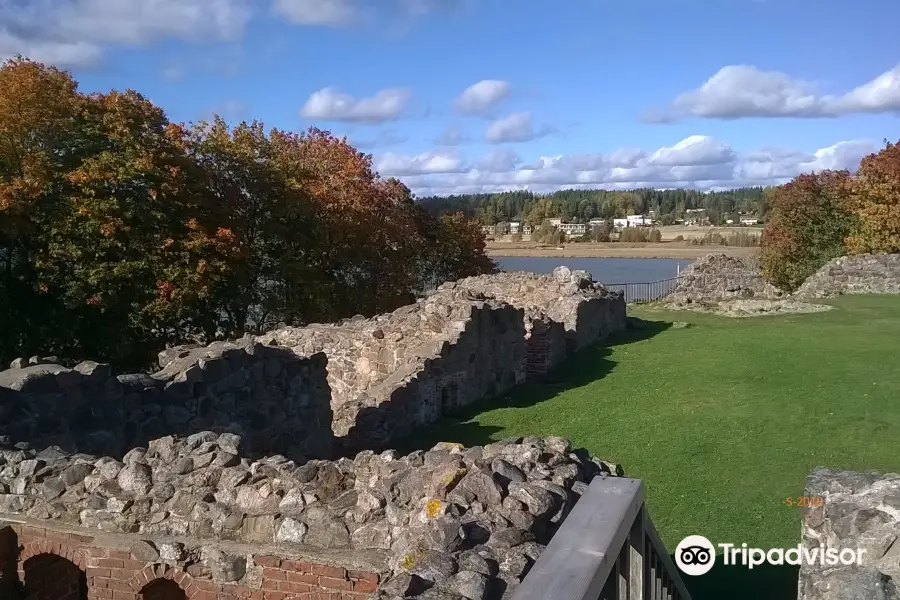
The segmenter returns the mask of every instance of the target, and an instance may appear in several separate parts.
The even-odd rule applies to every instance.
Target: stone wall
[[[864,254],[840,257],[832,260],[807,279],[796,292],[795,296],[802,298],[825,298],[845,294],[900,294],[900,254]]]
[[[150,599],[145,588],[158,579],[171,580],[179,589],[212,600],[243,598],[273,600],[325,598],[358,599],[380,587],[380,598],[411,597],[428,588],[440,589],[446,598],[498,598],[519,583],[594,476],[622,474],[617,467],[572,448],[566,439],[527,437],[469,449],[448,442],[401,457],[394,452],[362,452],[352,459],[296,463],[278,455],[252,461],[240,456],[240,437],[203,431],[183,439],[167,436],[130,451],[123,459],[64,453],[53,447],[37,452],[23,446],[0,448],[0,519],[12,523],[6,529],[0,521],[0,591],[13,580],[34,592],[43,580],[41,569],[52,569],[72,579],[84,573],[89,598]]]
[[[762,277],[758,263],[754,259],[728,256],[724,254],[709,254],[699,259],[681,272],[680,279],[672,293],[665,297],[664,302],[676,306],[695,304],[717,303],[724,300],[753,299],[771,300],[783,297],[785,293],[765,281]]]
[[[624,298],[621,294],[607,290],[602,284],[593,282],[591,275],[585,271],[573,271],[563,266],[555,269],[552,276],[521,272],[502,273],[468,278],[445,284],[438,289],[466,289],[495,298],[524,310],[527,364],[527,375],[541,376],[560,364],[572,353],[624,329],[626,320]]]
[[[838,568],[820,565],[801,565],[798,600],[897,600],[900,596],[900,544],[896,543],[900,537],[900,474],[863,473],[820,468],[813,471],[807,480],[805,495],[815,500],[821,498],[822,504],[806,510],[802,522],[802,541],[805,547],[812,549],[825,544],[826,548],[864,550],[862,565]]]
[[[328,379],[332,392],[333,430],[345,451],[380,448],[422,426],[480,400],[504,393],[525,380],[525,352],[523,311],[507,304],[461,289],[445,289],[391,313],[368,319],[352,319],[336,325],[314,325],[276,330],[259,338],[263,343],[284,346],[301,356],[323,351],[328,357]]]
[[[14,362],[15,367],[0,373],[0,435],[15,441],[26,441],[37,447],[57,445],[67,450],[122,456],[126,450],[167,434],[186,434],[207,429],[243,434],[248,453],[274,453],[326,457],[332,452],[330,393],[326,379],[326,357],[320,353],[304,358],[282,348],[270,348],[248,339],[233,343],[216,342],[207,347],[169,350],[160,355],[165,367],[152,375],[134,374],[115,375],[109,365],[85,361],[70,369],[56,364],[30,364],[21,360]]]

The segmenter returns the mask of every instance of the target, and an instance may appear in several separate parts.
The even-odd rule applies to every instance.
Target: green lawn
[[[686,535],[701,534],[716,542],[746,543],[761,548],[790,546],[799,543],[800,511],[783,505],[784,498],[803,495],[805,476],[815,465],[864,470],[900,470],[900,297],[854,296],[833,300],[838,310],[794,316],[729,319],[685,312],[666,313],[630,308],[630,314],[659,323],[646,331],[631,331],[606,347],[585,349],[556,375],[556,383],[532,384],[464,418],[443,421],[411,443],[418,448],[440,439],[478,445],[517,434],[564,435],[600,457],[620,463],[628,476],[642,479],[647,486],[649,510],[670,551]],[[687,321],[693,326],[683,329],[668,328],[671,321]]]

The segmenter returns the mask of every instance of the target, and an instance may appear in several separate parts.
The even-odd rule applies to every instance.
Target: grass
[[[656,322],[648,331],[629,331],[607,347],[588,348],[567,363],[550,383],[530,384],[479,412],[443,421],[410,442],[416,448],[441,440],[480,444],[514,435],[564,435],[600,457],[622,464],[627,475],[645,481],[650,512],[670,552],[685,535],[702,534],[714,542],[744,543],[762,548],[795,546],[799,541],[801,511],[785,505],[783,500],[803,495],[806,475],[817,465],[858,470],[899,471],[900,463],[895,444],[900,435],[900,297],[854,296],[831,301],[839,309],[823,313],[746,319],[730,319],[694,313],[665,313],[631,308],[629,313]],[[781,587],[796,596],[796,574],[782,574]],[[667,326],[672,321],[689,321],[691,328],[677,329]],[[743,597],[776,598],[771,591]],[[709,593],[695,592],[696,600],[714,596]]]

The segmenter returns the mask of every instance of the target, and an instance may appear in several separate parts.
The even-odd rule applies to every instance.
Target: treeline
[[[751,187],[727,191],[709,192],[682,189],[672,190],[638,189],[630,191],[588,190],[563,190],[548,194],[538,194],[526,191],[514,191],[491,194],[477,194],[422,198],[421,202],[435,215],[448,214],[459,212],[486,225],[492,225],[505,221],[520,220],[537,227],[547,218],[562,218],[567,222],[585,222],[595,218],[622,218],[630,214],[648,214],[650,210],[656,211],[657,218],[664,224],[671,224],[678,218],[683,218],[687,209],[704,209],[712,224],[719,225],[738,214],[752,214],[765,218],[768,211],[765,187]]]
[[[767,201],[772,208],[769,222],[763,232],[761,257],[764,276],[782,289],[793,290],[830,259],[849,254],[872,253],[900,253],[900,144],[887,143],[884,149],[863,159],[857,172],[831,171],[801,175],[786,185],[770,190]]]
[[[411,301],[417,293],[439,282],[493,270],[478,224],[455,214],[434,215],[425,210],[398,179],[381,179],[373,170],[371,158],[324,131],[314,129],[301,133],[266,129],[259,121],[230,128],[222,119],[191,125],[171,123],[161,109],[135,91],[83,94],[69,73],[18,57],[0,66],[0,361],[36,354],[112,361],[124,367],[140,367],[167,344],[235,337],[281,323],[298,324],[387,311]]]

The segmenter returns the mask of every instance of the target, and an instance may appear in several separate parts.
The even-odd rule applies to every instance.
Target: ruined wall
[[[384,447],[388,443],[477,401],[504,393],[525,379],[525,335],[522,309],[463,290],[446,289],[430,295],[409,306],[369,319],[352,319],[336,325],[315,325],[277,330],[258,338],[262,343],[284,345],[300,356],[323,351],[328,355],[328,379],[332,392],[333,430],[345,451]]]
[[[565,267],[557,267],[552,276],[523,272],[512,272],[472,277],[441,285],[440,290],[465,289],[492,297],[524,310],[526,338],[527,370],[529,375],[540,376],[561,363],[571,354],[625,328],[626,310],[623,295],[608,290],[601,284],[594,282],[587,271],[573,271]]]
[[[757,299],[769,300],[784,297],[785,293],[765,281],[762,277],[758,263],[754,259],[728,256],[724,254],[709,254],[699,259],[682,271],[677,285],[671,294],[665,297],[664,302],[676,306],[719,302],[724,300]]]
[[[169,350],[162,354],[166,367],[152,375],[136,374],[114,375],[109,365],[85,361],[70,369],[54,364],[28,365],[16,360],[23,367],[0,371],[0,435],[38,447],[57,445],[68,451],[78,451],[121,456],[128,449],[169,433],[186,434],[209,429],[243,434],[247,453],[274,453],[326,457],[332,450],[330,395],[325,374],[326,357],[320,354],[305,358],[283,349],[267,347],[249,340],[232,343],[217,342],[207,347]]]
[[[44,579],[40,570],[50,567],[71,580],[73,575],[84,574],[91,598],[136,599],[157,578],[169,579],[189,593],[202,590],[210,600],[312,598],[360,599],[380,585],[385,598],[412,596],[430,587],[471,598],[500,598],[509,587],[518,584],[595,475],[621,475],[620,469],[573,448],[566,439],[527,437],[469,449],[447,442],[400,458],[395,452],[364,452],[351,459],[297,463],[278,455],[253,461],[239,456],[240,439],[235,435],[203,432],[181,439],[166,436],[129,452],[123,460],[81,454],[69,455],[51,447],[40,452],[7,446],[0,450],[0,520],[29,521],[0,527],[0,590],[13,579],[33,591]],[[77,571],[55,559],[34,559],[51,553],[77,566]]]
[[[897,586],[900,581],[900,544],[896,543],[900,534],[900,475],[894,474],[863,473],[820,468],[813,471],[807,479],[805,495],[812,498],[822,498],[823,504],[806,510],[802,522],[802,542],[806,548],[817,548],[823,543],[827,548],[865,550],[861,566],[836,567],[803,564],[800,569],[799,600],[842,600],[855,599],[878,600],[897,600],[900,596]]]
[[[825,298],[845,294],[900,294],[900,254],[863,254],[841,257],[831,260],[803,283],[794,295],[800,298]]]

